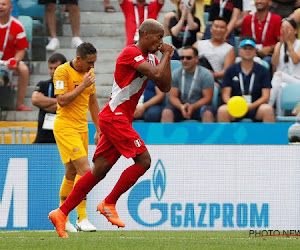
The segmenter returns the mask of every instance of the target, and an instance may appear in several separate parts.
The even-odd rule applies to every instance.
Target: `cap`
[[[243,47],[248,46],[252,46],[254,49],[256,46],[256,44],[253,40],[249,39],[245,39],[241,41],[239,46],[240,48]]]

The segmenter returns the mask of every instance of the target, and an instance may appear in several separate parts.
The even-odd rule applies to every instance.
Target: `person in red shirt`
[[[11,0],[0,0],[0,60],[4,61],[5,66],[1,65],[2,69],[6,70],[11,71],[18,76],[18,88],[16,108],[17,111],[33,111],[28,107],[23,104],[29,80],[29,70],[26,64],[22,61],[25,55],[25,49],[28,48],[28,43],[25,32],[24,28],[20,22],[15,18],[11,16],[12,6]]]
[[[159,12],[163,6],[165,0],[155,0],[147,4],[145,0],[136,0],[136,4],[130,0],[119,0],[119,3],[124,15],[125,19],[126,41],[126,46],[138,41],[138,29],[142,22],[148,18],[152,18],[156,20]]]
[[[109,195],[103,201],[98,204],[97,209],[102,214],[113,224],[119,227],[125,227],[125,225],[120,219],[115,209],[116,203],[120,196],[135,184],[139,178],[150,168],[151,158],[144,142],[133,128],[132,124],[136,107],[149,79],[153,81],[162,92],[168,92],[171,87],[172,78],[170,61],[174,51],[173,47],[167,43],[163,43],[164,30],[163,25],[153,19],[148,19],[143,22],[139,29],[139,39],[136,45],[130,45],[126,47],[117,58],[111,97],[109,101],[98,115],[98,120],[101,132],[100,137],[93,159],[94,167],[78,180],[71,193],[61,207],[49,213],[49,218],[54,225],[59,236],[65,238],[69,237],[65,230],[65,223],[67,216],[81,201],[98,182],[102,180],[117,161],[121,155],[134,160],[134,164],[123,171],[118,181]],[[163,54],[159,64],[153,53],[159,50]]]
[[[241,30],[241,34],[245,36],[246,35],[251,36],[256,40],[257,55],[270,63],[270,57],[274,50],[275,45],[279,41],[280,35],[281,17],[273,13],[269,12],[269,8],[273,2],[270,0],[255,0],[256,13],[246,16],[243,21]]]

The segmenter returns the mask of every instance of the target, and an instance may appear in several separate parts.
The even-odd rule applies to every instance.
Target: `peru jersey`
[[[146,61],[155,66],[158,62],[154,55],[149,53],[148,55],[143,54],[135,45],[130,45],[125,48],[120,54],[117,59],[116,63],[116,67],[114,75],[111,97],[109,101],[100,113],[101,119],[107,120],[110,116],[117,115],[125,116],[130,122],[133,121],[134,115],[135,110],[140,97],[142,94],[148,81],[147,77],[140,74],[136,69],[137,66]]]

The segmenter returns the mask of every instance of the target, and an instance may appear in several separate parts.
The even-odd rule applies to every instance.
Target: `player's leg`
[[[65,165],[65,175],[62,182],[60,189],[59,195],[60,199],[60,206],[61,206],[71,192],[73,188],[76,174],[76,170],[72,163],[70,162]],[[76,228],[70,222],[68,217],[67,216],[66,223],[66,231],[69,232],[77,232]]]

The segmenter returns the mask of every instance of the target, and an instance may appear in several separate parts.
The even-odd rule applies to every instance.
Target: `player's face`
[[[81,59],[83,58],[79,57],[80,67],[82,72],[89,72],[91,68],[94,68],[94,65],[97,59],[97,54],[90,54],[85,57],[87,58]]]
[[[12,9],[11,1],[9,0],[0,0],[0,18],[3,17],[9,16]]]
[[[162,39],[164,34],[164,32],[162,31],[159,32],[151,34],[148,34],[149,49],[148,47],[149,52],[154,53],[159,50],[162,45],[163,41]]]
[[[58,62],[52,63],[48,63],[49,75],[50,73],[51,78],[53,78],[54,74],[55,71],[58,66],[62,64],[61,63],[59,60]]]

